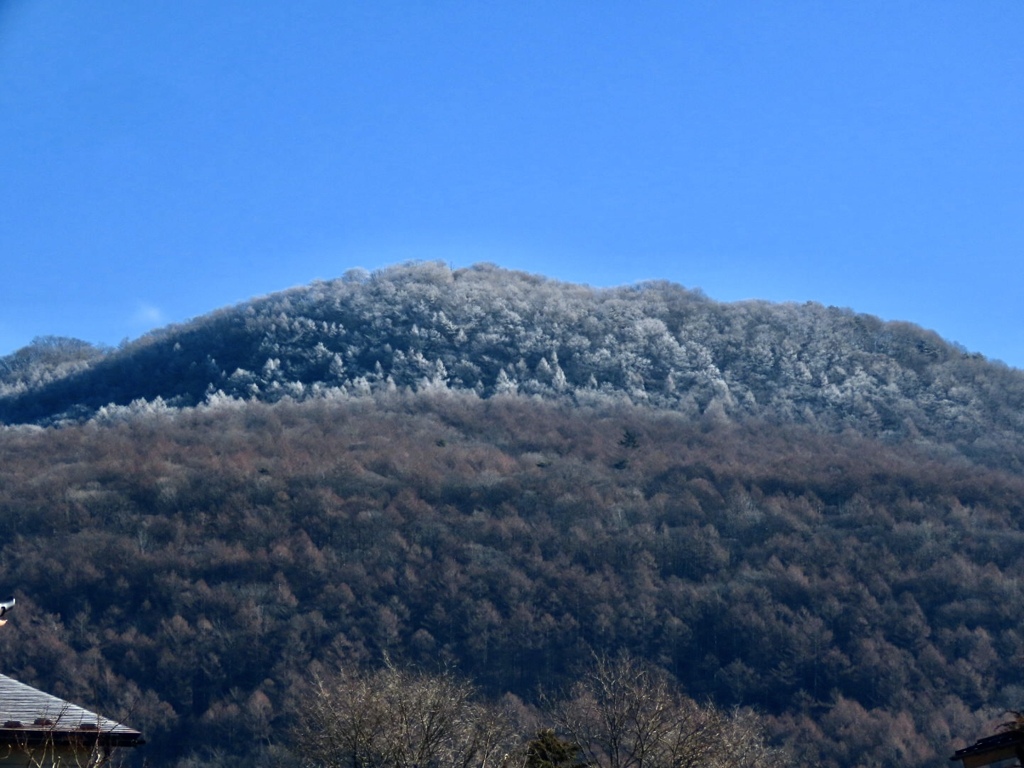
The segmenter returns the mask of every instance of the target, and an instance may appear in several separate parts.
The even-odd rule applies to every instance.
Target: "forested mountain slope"
[[[317,670],[391,660],[434,668],[446,664],[533,717],[540,690],[558,690],[591,652],[629,652],[671,671],[694,699],[757,709],[799,766],[934,766],[1024,702],[1024,559],[1024,373],[972,356],[919,328],[816,305],[721,304],[667,282],[601,291],[484,266],[459,271],[418,263],[287,291],[172,327],[112,351],[71,339],[47,338],[0,360],[0,576],[19,601],[0,637],[3,673],[128,721],[151,741],[137,759],[174,767],[293,764],[287,739],[295,700]]]
[[[127,720],[151,741],[137,756],[155,766],[268,765],[287,756],[290,703],[317,670],[390,659],[434,669],[448,663],[494,697],[513,694],[526,706],[537,703],[538,689],[559,690],[589,653],[627,651],[665,667],[695,699],[757,708],[800,766],[933,766],[979,735],[1024,699],[1024,631],[1021,626],[1024,481],[1019,475],[860,438],[748,421],[740,425],[626,405],[572,406],[512,395],[484,398],[437,390],[265,404],[221,400],[193,409],[159,409],[52,429],[13,426],[0,431],[0,533],[3,579],[19,601],[0,637],[4,673]]]
[[[0,362],[0,422],[45,424],[90,416],[105,405],[160,400],[167,405],[194,405],[219,392],[234,397],[272,401],[341,392],[359,394],[391,387],[468,389],[482,396],[515,392],[585,404],[620,399],[685,415],[804,424],[824,432],[852,431],[889,440],[911,440],[1020,470],[1024,446],[1024,373],[969,354],[919,327],[813,304],[719,303],[674,284],[657,283],[603,290],[562,283],[486,265],[454,271],[439,263],[400,266],[286,291],[155,333],[123,348],[85,360],[81,349],[69,350],[74,363],[59,370],[14,364],[17,353]]]

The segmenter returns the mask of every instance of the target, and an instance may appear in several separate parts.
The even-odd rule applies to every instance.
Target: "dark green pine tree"
[[[546,729],[541,731],[528,743],[526,764],[527,768],[585,768],[586,764],[582,759],[582,752],[578,744],[570,740],[564,739],[558,736],[553,729]]]

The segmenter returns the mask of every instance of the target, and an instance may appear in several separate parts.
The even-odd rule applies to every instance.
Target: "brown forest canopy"
[[[729,423],[630,406],[576,407],[510,395],[491,398],[437,391],[260,404],[221,399],[190,411],[153,408],[57,429],[14,427],[0,433],[0,530],[5,583],[15,587],[19,614],[0,634],[5,673],[114,714],[124,712],[147,736],[150,763],[185,766],[216,747],[227,764],[261,764],[285,745],[291,697],[319,669],[379,661],[453,666],[490,696],[516,695],[528,706],[540,688],[558,691],[589,652],[629,652],[669,670],[694,700],[755,707],[803,765],[933,765],[1009,708],[1018,708],[1023,687],[1021,504],[1024,482],[1018,475],[844,434],[820,435],[805,427]]]

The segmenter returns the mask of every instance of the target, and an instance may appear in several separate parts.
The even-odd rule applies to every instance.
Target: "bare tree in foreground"
[[[434,676],[389,666],[375,672],[351,672],[318,681],[299,707],[299,721],[293,732],[295,752],[309,768],[495,768],[516,765],[537,768],[778,768],[784,763],[779,752],[766,746],[759,718],[750,712],[725,712],[711,705],[699,705],[676,688],[666,673],[627,657],[601,658],[571,689],[568,697],[551,705],[550,711],[558,730],[544,729],[524,747],[517,747],[509,719],[494,707],[475,701],[473,687],[449,674]]]
[[[311,694],[300,704],[299,719],[294,732],[295,749],[305,765],[321,768],[487,768],[503,761],[511,741],[511,729],[501,712],[475,701],[473,687],[447,673],[433,676],[389,666],[374,672],[344,672],[328,680],[318,680]]]
[[[725,712],[709,704],[702,706],[682,694],[665,673],[628,657],[611,658],[596,658],[593,668],[573,686],[567,699],[553,705],[553,712],[559,728],[580,747],[586,764],[595,768],[771,768],[782,765],[781,755],[766,745],[759,720],[753,713]]]

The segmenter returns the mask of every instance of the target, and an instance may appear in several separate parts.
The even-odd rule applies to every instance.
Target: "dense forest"
[[[566,689],[592,654],[632,654],[669,674],[692,700],[761,717],[771,742],[802,765],[933,766],[1023,704],[1024,628],[1016,612],[1024,597],[1021,373],[969,354],[920,329],[817,306],[723,305],[667,283],[600,291],[482,267],[455,273],[437,265],[412,265],[293,290],[174,327],[113,351],[66,339],[46,339],[3,359],[0,441],[0,569],[19,606],[0,636],[3,673],[129,722],[150,741],[133,759],[166,766],[269,765],[292,760],[294,722],[313,678],[391,661],[423,670],[454,669],[488,698],[536,715],[545,696]]]

